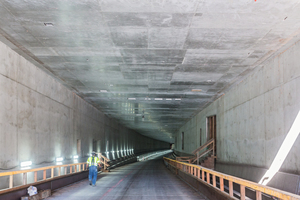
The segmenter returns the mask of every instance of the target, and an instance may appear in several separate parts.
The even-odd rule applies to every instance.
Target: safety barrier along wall
[[[81,172],[86,171],[85,167],[86,163],[76,163],[74,164],[56,165],[52,166],[23,170],[16,171],[4,172],[0,173],[0,177],[10,176],[9,177],[9,183],[7,188],[3,190],[0,190],[0,194],[10,191],[11,191],[16,187],[20,186],[21,185],[15,186],[14,185],[14,175],[20,175],[20,173],[23,177],[23,181],[21,186],[23,186],[29,184],[37,184],[42,181],[49,180],[62,176],[68,175]],[[28,183],[28,173],[34,173],[34,178],[33,182]],[[38,173],[42,173],[42,179],[38,180]],[[50,171],[50,175],[48,178],[47,175],[47,171]]]
[[[238,184],[240,187],[240,200],[244,200],[247,198],[246,194],[245,189],[248,188],[256,192],[256,200],[262,200],[262,193],[284,200],[300,200],[300,196],[273,188],[242,179],[232,176],[221,173],[202,167],[202,166],[185,163],[174,160],[164,157],[164,161],[175,170],[178,175],[178,170],[188,174],[199,180],[199,181],[212,187],[216,190],[230,196],[230,197],[234,198],[233,184]],[[228,194],[224,189],[224,180],[228,181]],[[219,186],[217,186],[217,179],[219,183]]]

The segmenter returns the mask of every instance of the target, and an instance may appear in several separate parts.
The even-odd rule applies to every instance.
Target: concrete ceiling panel
[[[111,31],[111,36],[115,46],[117,47],[124,48],[147,48],[148,46],[148,33],[147,29],[141,28],[135,28],[137,29],[129,28],[112,28]]]
[[[12,42],[17,52],[38,62],[65,85],[95,107],[124,125],[152,138],[174,143],[173,133],[199,111],[236,84],[256,66],[300,32],[300,2],[296,0],[274,2],[246,0],[235,1],[229,0],[186,0],[144,0],[62,0],[58,1],[48,0],[2,0],[0,4],[0,40]],[[145,113],[145,121],[135,114]],[[127,98],[137,98],[132,100]]]
[[[183,46],[185,42],[186,37],[188,33],[188,29],[186,28],[160,28],[150,28],[149,31],[149,48],[158,48],[177,49],[182,49]]]

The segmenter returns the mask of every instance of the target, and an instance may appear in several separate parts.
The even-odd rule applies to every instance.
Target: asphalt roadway
[[[190,199],[205,200],[204,196],[177,177],[177,176],[167,169],[163,162],[162,156],[151,160],[133,163],[114,169],[109,172],[98,174],[98,177],[95,188],[89,185],[88,179],[81,181],[57,190],[53,192],[51,197],[46,199],[53,200],[120,200],[153,200],[157,199],[166,200],[170,199],[175,200],[185,200]]]

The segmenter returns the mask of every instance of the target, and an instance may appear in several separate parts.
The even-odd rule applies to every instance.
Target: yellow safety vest
[[[95,157],[92,156],[88,158],[87,162],[89,165],[90,166],[95,165],[96,167],[99,162],[100,164],[100,162],[99,158],[95,156]]]

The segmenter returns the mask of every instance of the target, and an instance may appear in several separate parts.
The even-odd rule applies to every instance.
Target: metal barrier
[[[256,192],[256,200],[262,200],[262,193],[284,200],[300,200],[300,196],[273,188],[266,186],[261,185],[256,183],[232,176],[228,175],[208,169],[201,166],[177,161],[164,157],[164,161],[166,162],[176,170],[176,174],[178,174],[178,170],[189,174],[201,181],[212,186],[216,189],[228,194],[233,198],[233,183],[240,184],[240,200],[246,200],[246,195],[245,188],[250,188]],[[229,190],[228,193],[224,192],[224,180],[228,181]],[[217,178],[219,181],[219,187],[217,187]]]
[[[0,177],[7,176],[9,176],[9,187],[6,189],[0,191],[6,191],[4,190],[10,189],[14,187],[13,183],[14,177],[14,175],[21,174],[23,174],[23,185],[27,185],[27,174],[31,172],[34,172],[34,181],[31,183],[30,184],[38,183],[39,181],[50,180],[57,177],[64,175],[75,173],[79,172],[86,171],[85,167],[86,163],[85,162],[83,163],[67,164],[63,165],[59,165],[44,167],[31,169],[15,171],[6,172],[2,172],[0,173]],[[38,172],[41,171],[43,172],[42,180],[38,180]],[[50,177],[47,178],[47,170],[51,170],[51,174]],[[55,177],[54,169],[58,169],[58,172],[56,176]],[[61,173],[61,169],[64,168],[64,174]],[[69,168],[69,173],[67,173],[68,171]],[[73,169],[74,167],[74,171]]]

